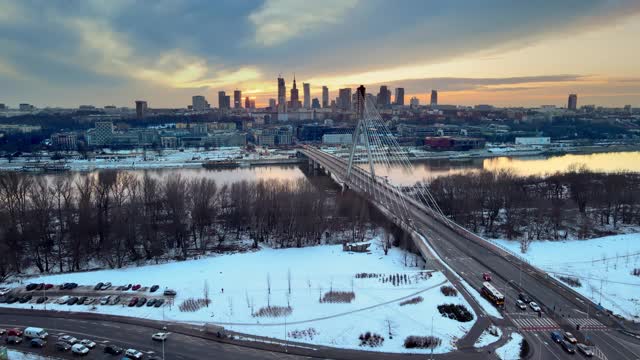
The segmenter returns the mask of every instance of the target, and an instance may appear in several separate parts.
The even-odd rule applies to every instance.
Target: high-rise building
[[[277,104],[276,99],[270,98],[269,101],[269,107],[272,109],[270,110],[275,110],[277,106]]]
[[[437,90],[432,90],[431,93],[430,105],[433,107],[437,106],[438,104],[438,94]]]
[[[304,99],[303,97],[304,104],[304,108],[306,109],[310,109],[311,107],[310,88],[310,84],[308,83],[303,83],[303,93]]]
[[[410,99],[410,105],[411,107],[415,107],[419,106],[419,99],[415,96]]]
[[[324,108],[328,108],[330,104],[329,101],[329,91],[327,86],[323,86],[322,89],[322,107]]]
[[[245,99],[245,106],[244,104],[245,109],[250,109],[250,103],[251,105],[250,99],[251,98],[247,97]]]
[[[219,91],[218,94],[218,103],[219,109],[223,110],[230,109],[230,96],[226,95],[226,91]]]
[[[386,85],[382,85],[381,87],[380,85],[380,90],[377,96],[377,102],[378,106],[383,107],[387,107],[390,105],[391,101],[391,92]]]
[[[148,105],[146,101],[138,100],[136,102],[135,100],[136,110],[136,115],[138,119],[141,119],[145,117],[148,107]]]
[[[395,91],[395,105],[404,105],[404,88],[396,88]]]
[[[278,99],[277,97],[278,105],[277,103],[278,108],[278,112],[286,112],[287,103],[286,98],[286,89],[285,82],[284,78],[280,77],[278,77]]]
[[[566,107],[570,110],[577,110],[577,94],[570,94],[568,98],[568,107]]]
[[[349,111],[351,110],[351,106],[352,106],[351,102],[352,98],[351,88],[342,88],[344,89],[339,89],[339,94],[337,103],[337,107],[342,110]]]
[[[255,99],[250,99],[249,108],[251,109],[255,109],[256,107]]]
[[[242,94],[240,90],[235,90],[234,93],[234,109],[237,109],[242,108]]]
[[[291,110],[296,110],[300,108],[299,94],[296,83],[295,74],[294,77],[293,82],[293,86],[290,92],[290,104],[289,108],[293,109]]]
[[[312,101],[311,108],[314,109],[318,109],[322,106],[320,106],[320,102],[318,98],[313,98]]]
[[[110,121],[97,121],[94,125],[94,130],[91,135],[91,142],[90,140],[91,145],[109,145],[113,137],[113,123]]]
[[[192,97],[192,108],[194,111],[198,111],[200,112],[208,110],[210,106],[205,97],[201,95],[197,95]]]

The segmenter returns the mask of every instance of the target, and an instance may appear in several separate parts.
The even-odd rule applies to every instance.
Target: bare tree
[[[206,305],[208,308],[210,301],[210,292],[209,285],[207,280],[204,280],[203,293]]]

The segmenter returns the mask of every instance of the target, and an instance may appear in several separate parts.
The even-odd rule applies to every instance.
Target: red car
[[[134,306],[138,303],[139,299],[136,297],[135,297],[131,299],[128,305],[129,307],[133,307]]]
[[[484,281],[491,281],[491,274],[486,272],[482,274],[483,280]]]
[[[135,291],[139,290],[141,287],[141,285],[139,284],[135,284],[137,285],[133,285],[132,290]]]
[[[52,284],[45,284],[44,287],[45,290],[49,290],[49,289],[53,288],[54,285]]]
[[[16,328],[12,328],[7,330],[7,336],[13,336],[22,337],[23,333],[24,332],[20,329]]]

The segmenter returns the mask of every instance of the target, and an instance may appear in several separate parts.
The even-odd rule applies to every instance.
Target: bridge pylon
[[[375,181],[375,173],[374,160],[372,154],[368,131],[369,124],[365,116],[365,110],[366,89],[362,84],[357,90],[356,95],[356,110],[358,121],[353,134],[352,145],[347,170],[347,179],[349,181],[355,157],[355,152],[358,145],[364,139],[364,144],[367,154],[370,171],[372,179]]]

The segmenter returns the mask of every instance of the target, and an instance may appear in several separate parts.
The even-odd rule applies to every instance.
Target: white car
[[[59,298],[54,302],[57,304],[65,304],[70,298],[70,296],[66,295]]]
[[[540,307],[537,303],[532,301],[529,305],[533,311],[537,312],[541,312],[541,308]]]
[[[4,287],[0,288],[0,296],[2,296],[6,295],[11,292],[12,289],[10,288],[9,288]]]
[[[80,345],[81,344],[89,348],[89,349],[93,349],[96,345],[96,343],[92,341],[87,339],[84,339],[80,341]]]
[[[129,358],[138,359],[142,359],[144,354],[139,351],[134,349],[127,349],[125,353],[125,356]]]
[[[170,333],[160,332],[152,335],[152,340],[159,341],[166,341],[167,338],[169,334]]]
[[[85,355],[89,353],[89,348],[81,344],[76,344],[72,346],[71,351],[73,354],[80,355]]]
[[[516,303],[517,307],[521,309],[522,310],[526,310],[526,304],[521,300],[516,300]]]
[[[589,357],[593,357],[594,355],[594,353],[591,347],[581,343],[579,343],[575,346],[577,346],[578,350],[586,356]]]
[[[65,336],[60,337],[59,340],[67,343],[71,345],[74,345],[78,343],[79,341],[78,339],[72,336],[68,335],[63,335]]]

